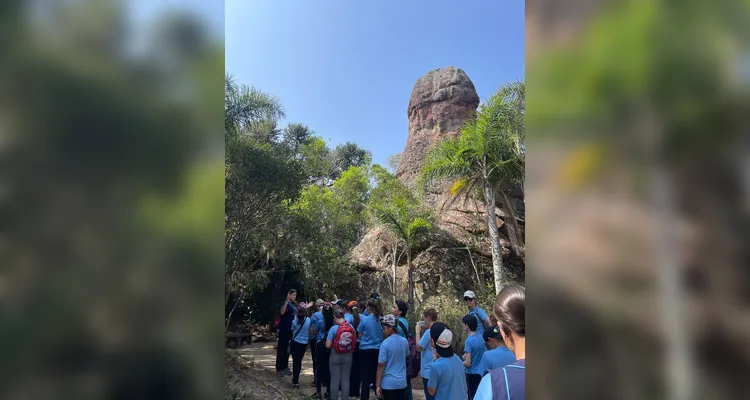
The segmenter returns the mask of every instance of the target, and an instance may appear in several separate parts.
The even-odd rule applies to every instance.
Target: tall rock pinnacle
[[[463,70],[453,67],[431,71],[417,80],[411,95],[407,111],[409,119],[409,135],[396,172],[398,178],[409,185],[413,183],[429,152],[438,141],[444,138],[457,135],[464,122],[474,114],[479,104],[479,97],[472,82]]]

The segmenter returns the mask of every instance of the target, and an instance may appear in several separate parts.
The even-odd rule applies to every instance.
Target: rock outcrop
[[[437,69],[429,72],[418,80],[413,89],[407,111],[409,119],[409,135],[396,172],[397,177],[408,184],[413,183],[429,151],[440,139],[457,135],[463,123],[475,113],[479,103],[479,97],[472,82],[463,70],[453,67],[449,67],[445,69]]]
[[[490,248],[486,238],[487,229],[485,205],[472,199],[465,201],[456,200],[448,191],[451,182],[438,182],[427,191],[424,200],[426,205],[436,211],[436,229],[429,240],[414,252],[414,271],[417,298],[424,298],[435,292],[443,281],[449,281],[457,289],[470,287],[481,275],[483,280],[492,279],[492,264]],[[407,185],[414,186],[421,168],[429,152],[437,142],[445,138],[457,136],[465,121],[474,116],[479,104],[479,97],[472,82],[463,70],[454,67],[432,70],[419,79],[414,86],[407,111],[409,118],[409,129],[405,147],[398,165],[396,176]],[[393,254],[393,237],[386,231],[376,228],[369,231],[351,254],[352,262],[358,265],[363,273],[373,274],[371,282],[389,282],[392,278],[395,263],[398,293],[405,294],[405,271],[406,257],[402,254]],[[510,245],[504,221],[509,217],[500,208],[496,208],[505,265],[517,280],[523,280],[523,255],[516,254]],[[518,194],[510,200],[518,211],[519,223],[523,226],[523,196]],[[392,287],[378,287],[382,293],[388,293]]]

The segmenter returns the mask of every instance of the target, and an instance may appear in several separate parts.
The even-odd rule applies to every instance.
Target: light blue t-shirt
[[[362,334],[359,347],[361,350],[376,349],[381,348],[383,333],[381,325],[378,319],[372,315],[362,316],[358,327],[357,332]]]
[[[483,374],[492,369],[505,366],[516,362],[515,355],[505,346],[500,346],[492,350],[485,351],[482,357],[480,367],[482,375]]]
[[[349,324],[353,326],[354,318],[352,314],[344,314],[344,318]]]
[[[316,339],[317,337],[317,341],[320,341],[325,340],[326,334],[325,327],[325,323],[324,319],[319,319],[319,320],[315,322],[315,329],[316,329],[318,333]]]
[[[339,328],[339,325],[337,324],[330,329],[327,335],[326,340],[328,340],[333,341],[337,332]]]
[[[430,367],[433,361],[433,349],[431,343],[430,333],[430,329],[427,329],[423,334],[420,339],[418,345],[424,349],[421,354],[421,368],[420,374],[423,378],[428,379],[430,378]]]
[[[301,326],[297,317],[292,323],[292,333],[295,342],[303,344],[307,344],[309,340],[309,334],[311,322],[310,318],[306,317],[305,318]],[[296,332],[299,330],[299,333]]]
[[[484,331],[484,321],[488,316],[484,310],[477,306],[474,306],[474,308],[468,312],[468,315],[472,315],[476,317],[478,323],[476,332],[481,338]]]
[[[486,350],[482,335],[477,333],[469,336],[465,341],[464,352],[471,354],[471,366],[466,369],[466,374],[481,374],[484,372],[481,368],[480,364],[481,364],[482,357]]]
[[[317,311],[310,317],[311,321],[310,327],[313,328],[317,329],[317,324],[318,320],[323,320],[322,311]],[[312,336],[314,335],[310,334],[310,338],[316,340],[317,340],[317,336]]]
[[[406,379],[406,359],[409,353],[407,340],[399,335],[391,335],[382,342],[378,358],[378,363],[385,363],[385,366],[381,383],[381,388],[387,390],[394,390],[406,388],[407,384]]]
[[[466,399],[468,396],[463,364],[460,358],[455,354],[450,357],[440,357],[431,364],[430,371],[430,375],[427,384],[428,388],[437,389],[434,400],[459,400]]]

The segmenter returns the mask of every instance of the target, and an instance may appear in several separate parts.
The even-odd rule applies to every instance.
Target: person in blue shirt
[[[325,397],[330,399],[330,381],[329,358],[329,353],[326,348],[326,338],[329,331],[334,325],[334,320],[332,308],[330,302],[325,302],[322,311],[323,319],[317,321],[313,332],[317,335],[317,348],[316,353],[318,374],[316,382],[316,398],[321,400],[321,387],[324,382],[327,389]]]
[[[334,398],[338,400],[340,389],[342,399],[346,400],[349,396],[350,373],[352,368],[352,364],[353,352],[345,352],[341,353],[337,352],[334,343],[337,334],[342,325],[347,325],[344,312],[340,309],[334,312],[335,325],[328,332],[325,346],[330,352],[329,367],[331,378],[329,392]],[[355,340],[353,328],[349,340]],[[343,333],[339,340],[344,339]]]
[[[368,299],[368,301],[372,299],[378,302],[380,301],[380,297],[379,293],[375,292],[373,292]],[[369,315],[369,312],[366,308],[363,313],[365,316]]]
[[[493,306],[493,313],[498,320],[497,324],[505,344],[514,354],[517,361],[511,364],[493,369],[486,375],[482,379],[473,400],[490,400],[494,399],[511,400],[525,400],[525,288],[519,285],[510,285],[503,288],[498,295]]]
[[[515,356],[504,343],[500,330],[497,326],[487,327],[483,334],[483,338],[487,349],[483,355],[480,364],[480,370],[483,370],[482,375],[486,374],[489,370],[508,365],[514,363],[516,360]]]
[[[360,397],[360,387],[361,381],[360,374],[359,351],[359,340],[357,342],[353,356],[350,377],[350,388],[349,397]],[[357,329],[360,323],[361,317],[359,313],[359,302],[353,300],[348,303],[347,310],[352,314],[352,325],[355,330]]]
[[[301,306],[298,311],[297,317],[292,324],[292,331],[293,333],[290,347],[293,363],[293,368],[292,383],[295,388],[299,388],[299,378],[301,370],[302,360],[306,351],[309,340],[309,336],[311,321],[306,315],[306,308]]]
[[[407,303],[400,300],[396,300],[394,305],[392,309],[392,313],[396,318],[396,330],[398,334],[402,337],[407,339],[410,337],[409,332],[409,325],[408,321],[405,317],[407,314],[409,308]],[[412,393],[411,380],[407,378],[406,380],[407,386],[407,400],[412,400]]]
[[[467,400],[467,390],[463,364],[459,357],[454,353],[452,348],[453,334],[443,323],[438,322],[433,324],[430,330],[430,342],[433,349],[433,361],[430,366],[429,378],[426,385],[429,394],[436,400]]]
[[[278,342],[277,344],[276,369],[278,377],[283,377],[286,375],[292,375],[289,365],[289,356],[288,351],[292,335],[292,323],[297,314],[296,299],[297,293],[295,289],[291,289],[288,293],[285,301],[281,304],[279,312],[280,316],[277,333]]]
[[[483,355],[485,351],[485,344],[482,335],[477,334],[477,319],[473,316],[467,315],[463,317],[464,330],[469,334],[465,342],[464,348],[463,363],[466,368],[466,379],[469,398],[473,398],[482,377],[482,372],[480,364]]]
[[[341,310],[344,314],[344,317],[347,322],[354,327],[354,317],[352,313],[350,308],[348,306],[347,302],[342,300],[341,303]]]
[[[477,333],[481,336],[486,326],[492,326],[491,321],[489,317],[485,311],[477,305],[476,296],[474,292],[469,290],[464,293],[463,298],[467,305],[468,311],[468,315],[472,315],[476,318],[478,322],[477,329]]]
[[[420,374],[422,378],[424,392],[426,400],[434,400],[434,397],[428,393],[428,388],[427,384],[430,376],[430,366],[433,361],[433,347],[430,336],[431,326],[438,320],[438,314],[436,308],[428,308],[423,313],[424,320],[423,323],[417,323],[415,327],[417,346],[417,351],[421,351],[420,366]],[[421,332],[423,325],[426,329],[423,334]]]
[[[310,316],[311,322],[310,346],[313,364],[313,377],[312,386],[316,387],[317,375],[317,366],[316,353],[318,340],[318,336],[315,334],[313,334],[317,321],[323,319],[322,310],[324,303],[324,299],[318,299],[314,302],[316,311]]]
[[[406,361],[409,354],[408,341],[396,333],[396,329],[397,321],[395,315],[387,315],[382,318],[381,326],[385,337],[381,345],[378,360],[378,364],[376,382],[376,395],[384,400],[407,400],[406,390],[407,386],[406,379]]]
[[[378,300],[370,299],[367,304],[368,315],[362,315],[357,330],[359,339],[359,355],[361,386],[360,392],[361,400],[369,400],[370,390],[370,384],[375,384],[379,352],[383,338],[383,332],[380,321],[381,319],[380,306]]]

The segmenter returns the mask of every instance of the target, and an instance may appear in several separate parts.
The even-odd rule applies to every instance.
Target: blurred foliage
[[[746,175],[749,84],[742,76],[742,59],[748,56],[750,9],[748,2],[727,1],[613,0],[588,3],[589,19],[576,14],[584,2],[568,4],[569,13],[549,18],[537,26],[545,29],[564,26],[574,32],[566,39],[539,49],[527,67],[528,96],[529,166],[541,166],[526,178],[535,225],[530,236],[536,260],[529,283],[537,294],[530,302],[535,325],[550,328],[529,333],[536,372],[529,370],[529,379],[544,379],[554,390],[536,387],[532,395],[539,398],[671,398],[744,398],[750,395],[747,329],[747,291],[748,273],[747,233],[748,229]],[[684,233],[690,226],[694,239],[668,238]],[[542,5],[560,4],[541,0],[535,10],[541,15]],[[562,372],[557,358],[569,360]],[[623,221],[616,227],[606,225],[614,220]],[[572,271],[555,275],[555,271],[568,268]],[[564,224],[564,232],[554,229]]]
[[[223,75],[223,46],[210,36],[197,17],[182,13],[160,15],[151,41],[134,51],[134,30],[142,29],[126,18],[126,2],[85,1],[48,3],[4,1],[0,15],[0,136],[2,140],[2,196],[0,206],[4,223],[0,232],[2,276],[0,330],[3,358],[0,398],[151,398],[170,399],[213,398],[222,389],[220,323],[211,300],[221,296],[221,279],[215,268],[223,256],[216,240],[221,231],[220,139],[213,130],[220,121],[222,99],[215,90]]]

